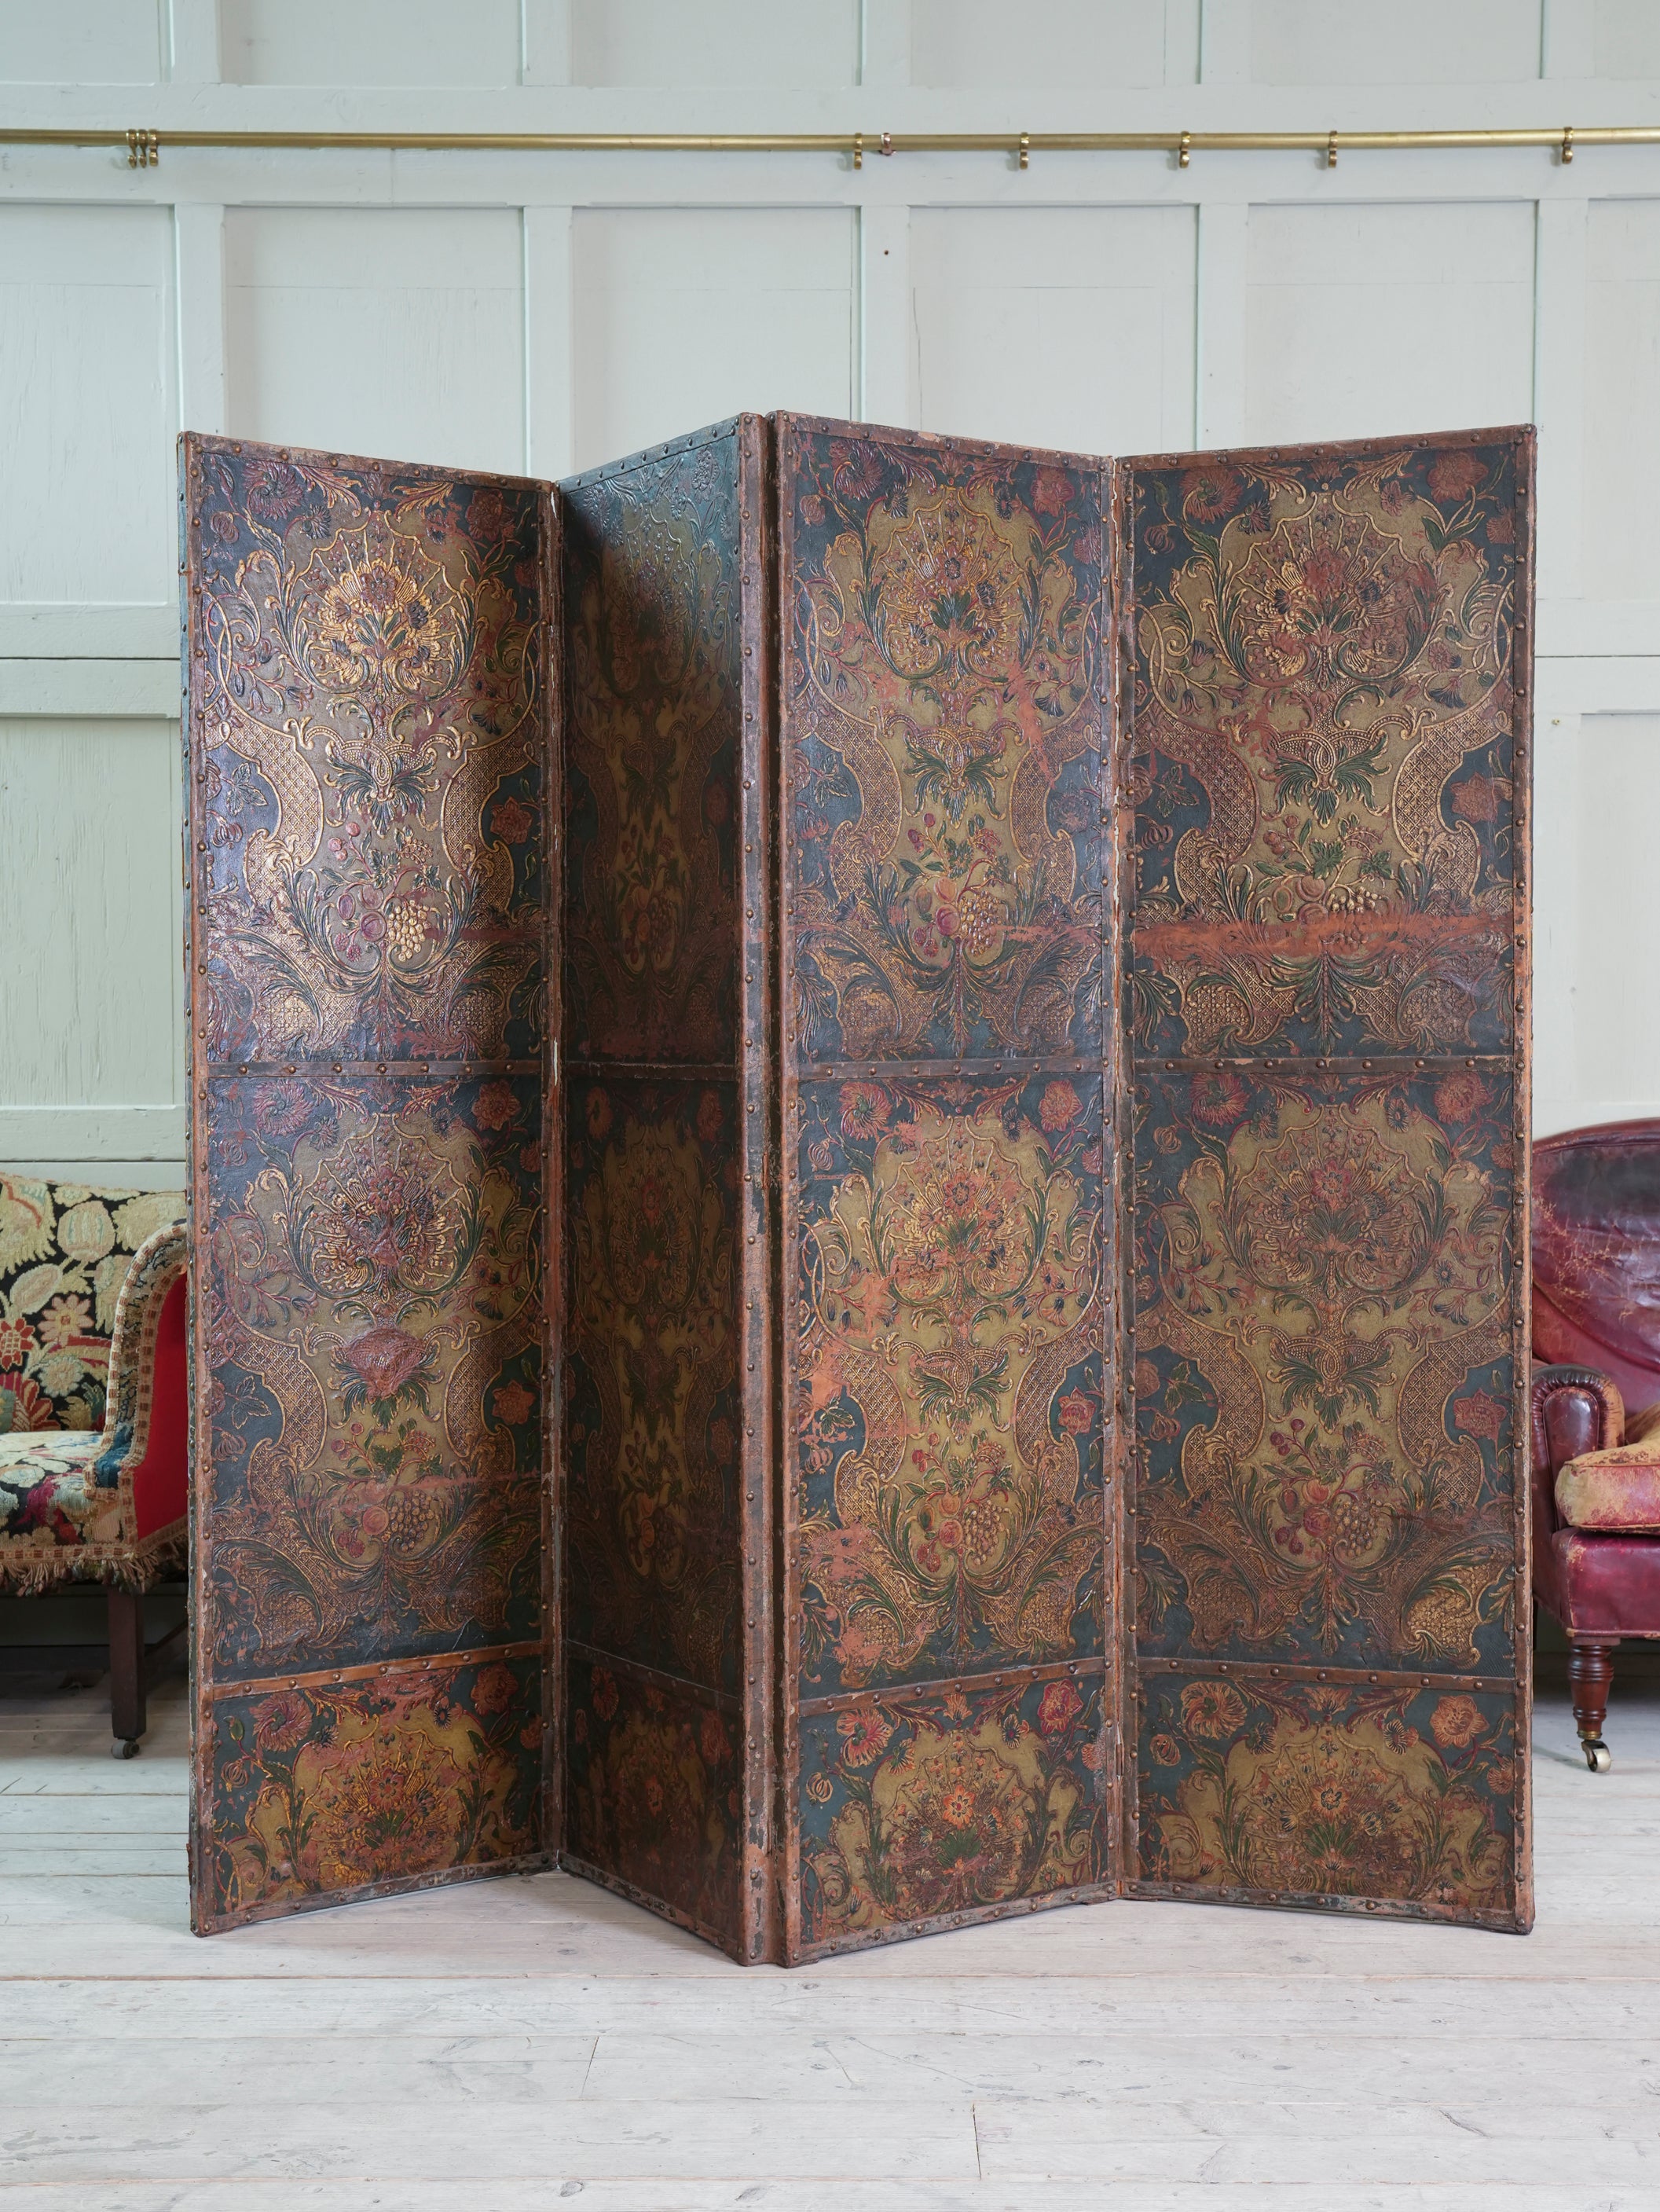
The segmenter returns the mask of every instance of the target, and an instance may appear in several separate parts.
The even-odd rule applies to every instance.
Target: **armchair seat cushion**
[[[114,1539],[119,1534],[120,1504],[118,1491],[97,1486],[94,1467],[106,1440],[100,1432],[47,1431],[0,1434],[0,1560],[10,1547],[26,1545],[32,1552],[46,1546],[72,1546]]]
[[[1581,1531],[1660,1534],[1660,1437],[1646,1434],[1615,1448],[1587,1453],[1567,1462],[1556,1474],[1554,1493],[1558,1514],[1566,1527]]]

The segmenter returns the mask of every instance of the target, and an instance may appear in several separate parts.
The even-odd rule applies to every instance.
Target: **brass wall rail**
[[[1174,155],[1184,168],[1195,153],[1310,151],[1334,167],[1341,151],[1542,148],[1555,151],[1565,164],[1586,147],[1660,144],[1660,126],[1570,126],[1519,129],[1284,131],[1202,131],[736,133],[300,131],[0,128],[0,145],[124,146],[130,167],[156,167],[162,149],[568,153],[825,153],[846,156],[859,168],[866,155],[982,152],[1009,155],[1025,169],[1034,154],[1069,152],[1159,152]]]

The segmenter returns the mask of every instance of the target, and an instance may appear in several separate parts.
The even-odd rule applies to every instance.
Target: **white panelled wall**
[[[1660,902],[1651,890],[1660,758],[1660,149],[1343,154],[1335,172],[1308,155],[1036,156],[1025,173],[1007,156],[662,155],[168,150],[154,170],[106,149],[0,148],[0,1162],[145,1183],[177,1177],[183,1157],[174,437],[181,427],[435,462],[559,475],[741,410],[784,407],[1117,454],[1239,441],[1309,440],[1536,420],[1542,431],[1536,866],[1536,1122],[1541,1131],[1660,1109]],[[775,131],[1406,128],[1660,122],[1660,6],[1652,0],[0,0],[0,125],[248,129]]]

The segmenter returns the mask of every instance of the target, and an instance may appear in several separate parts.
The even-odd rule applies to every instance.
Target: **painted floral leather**
[[[1142,1717],[1135,1776],[1137,1886],[1157,1894],[1366,1899],[1368,1908],[1528,1925],[1524,1727],[1518,1725],[1525,1317],[1518,1300],[1526,1221],[1525,908],[1516,883],[1525,840],[1530,433],[1127,463],[1124,496],[1131,550],[1126,811],[1130,909],[1125,963],[1133,1153],[1135,1670]]]
[[[1514,1035],[1513,813],[1517,545],[1528,529],[1517,439],[1500,434],[1332,449],[1326,455],[1243,453],[1166,464],[1130,463],[1134,547],[1136,903],[1129,1004],[1136,1042],[1150,1054],[1506,1053]]]
[[[204,1929],[337,1897],[536,1858],[542,1850],[545,1608],[543,1054],[547,1036],[549,514],[541,486],[186,438],[180,487],[190,582],[186,728],[191,854],[192,1199],[201,1257],[195,1356],[197,1686],[195,1925]]]
[[[799,1717],[785,1727],[791,1808],[789,1941],[797,1957],[1040,1900],[1096,1893],[1112,1870],[1111,1756],[1102,1675],[1110,1639],[1103,1403],[1108,1270],[1103,841],[1102,569],[1107,479],[1089,460],[793,421],[782,429],[785,862],[786,1436],[785,1669]]]
[[[756,1057],[741,1074],[742,1029],[759,1002],[756,905],[768,819],[759,775],[764,695],[754,531],[762,500],[762,426],[753,417],[716,426],[562,485],[568,701],[565,949],[571,1079],[565,1121],[568,1279],[565,1417],[566,1863],[750,1960],[775,1954],[776,1886],[766,1875],[772,1791],[768,1628],[759,1560],[772,1540],[750,1438],[762,1416],[768,1276],[758,1194],[766,1180],[766,1121]]]
[[[194,1204],[199,1229],[197,1926],[560,1858],[746,1960],[787,1961],[1124,1890],[1526,1926],[1529,1905],[1518,1601],[1526,1024],[1530,433],[1115,464],[785,416],[737,418],[548,488],[211,441],[187,441]]]

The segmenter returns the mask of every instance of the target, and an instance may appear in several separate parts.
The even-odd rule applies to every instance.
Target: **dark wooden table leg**
[[[1613,1658],[1616,1642],[1574,1638],[1570,1641],[1568,1674],[1573,1711],[1586,1763],[1592,1771],[1608,1771],[1612,1759],[1602,1737],[1613,1676]]]
[[[111,1587],[107,1593],[112,1746],[112,1755],[123,1759],[136,1755],[147,1725],[143,1603],[142,1595]]]

